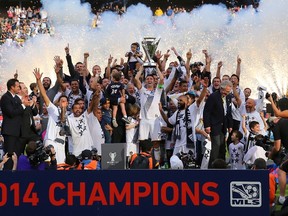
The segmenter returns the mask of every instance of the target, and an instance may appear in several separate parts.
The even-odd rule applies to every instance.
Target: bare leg
[[[286,184],[286,172],[282,171],[284,170],[279,169],[278,171],[279,187],[280,192],[280,196],[285,196]]]
[[[124,117],[127,117],[127,115],[125,107],[125,103],[120,103],[120,105],[121,111]]]
[[[112,119],[116,119],[117,112],[118,110],[118,106],[117,105],[113,105],[112,108]]]
[[[113,105],[112,108],[112,124],[114,127],[118,127],[117,120],[116,122],[116,117],[118,109],[118,106],[117,105]]]

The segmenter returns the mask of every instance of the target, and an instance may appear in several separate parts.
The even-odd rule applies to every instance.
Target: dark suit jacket
[[[26,107],[22,116],[21,133],[21,137],[26,138],[32,137],[33,136],[37,136],[37,133],[33,116],[37,115],[38,111],[37,107],[35,105],[33,109],[29,106],[27,107]]]
[[[3,116],[2,131],[1,131],[3,135],[16,136],[20,137],[21,133],[21,130],[22,116],[24,112],[24,108],[22,107],[20,99],[13,98],[12,94],[8,91],[1,97],[1,99],[0,104]],[[19,96],[14,96],[17,97]]]
[[[205,128],[210,127],[211,127],[211,136],[216,136],[220,134],[221,132],[225,134],[226,134],[227,128],[232,128],[233,121],[231,111],[231,97],[230,95],[226,96],[227,112],[225,117],[224,114],[224,110],[223,103],[220,91],[216,91],[209,96],[206,102],[203,113],[203,118],[204,126]]]

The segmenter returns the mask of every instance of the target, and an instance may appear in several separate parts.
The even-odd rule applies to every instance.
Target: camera
[[[256,135],[254,139],[255,143],[255,145],[263,147],[265,151],[271,151],[274,145],[274,142],[270,140],[268,136],[264,136],[260,134]]]
[[[263,86],[258,86],[257,89],[259,91],[267,91],[267,88]]]
[[[190,149],[188,153],[184,153],[182,152],[176,154],[182,162],[183,164],[184,169],[193,169],[200,168],[198,167],[200,166],[196,165],[196,161],[193,156],[195,155],[193,153]]]
[[[37,147],[34,153],[28,157],[29,161],[32,166],[37,166],[42,162],[43,162],[48,159],[52,152],[51,153],[51,148],[54,148],[53,145],[49,145],[45,147],[41,141],[36,141]]]
[[[277,95],[274,91],[271,95],[273,100],[275,103],[277,100]],[[268,100],[270,96],[270,94],[267,92],[265,96],[266,99]]]
[[[66,135],[67,136],[71,136],[71,132],[69,127],[65,124],[61,124],[61,128],[59,132],[60,137],[61,136],[65,136]]]
[[[92,160],[100,161],[101,159],[99,155],[98,154],[97,155],[98,151],[96,148],[92,148],[91,153],[92,151]]]

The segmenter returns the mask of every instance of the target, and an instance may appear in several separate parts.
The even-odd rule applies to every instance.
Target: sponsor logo
[[[234,181],[230,183],[230,203],[232,207],[261,207],[262,205],[261,182],[256,182]]]

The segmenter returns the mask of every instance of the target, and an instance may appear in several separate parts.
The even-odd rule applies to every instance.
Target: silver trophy
[[[155,37],[144,37],[142,41],[142,46],[146,55],[147,60],[144,62],[143,66],[146,67],[156,67],[156,63],[154,62],[153,58],[157,49],[160,39],[161,38],[156,39]]]

